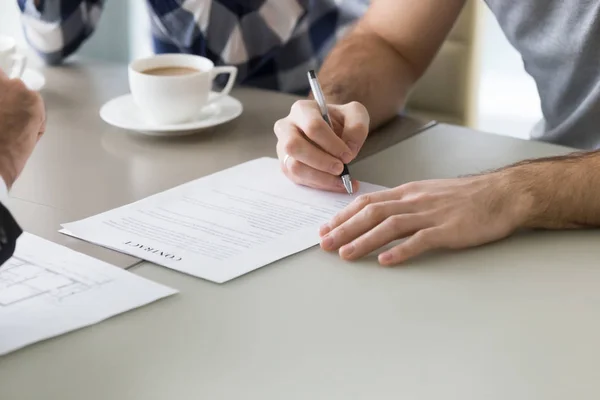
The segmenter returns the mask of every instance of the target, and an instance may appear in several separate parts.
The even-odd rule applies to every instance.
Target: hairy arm
[[[600,151],[581,153],[575,153],[563,156],[524,161],[499,171],[504,177],[504,181],[507,189],[518,193],[517,200],[520,211],[520,226],[524,228],[565,229],[593,227],[600,227]]]
[[[365,105],[371,117],[371,127],[375,128],[396,115],[403,105],[412,85],[422,76],[446,38],[461,11],[466,0],[374,0],[365,16],[359,21],[353,31],[335,47],[325,62],[320,72],[320,77],[326,97],[330,103],[341,104],[357,101]]]
[[[321,247],[328,251],[337,250],[342,258],[352,260],[365,256],[398,239],[406,239],[380,254],[379,262],[384,265],[396,265],[433,249],[461,249],[477,246],[505,238],[519,228],[563,229],[600,227],[600,151],[587,153],[575,153],[565,156],[525,161],[490,173],[453,179],[430,180],[409,183],[390,189],[359,197],[320,229]]]

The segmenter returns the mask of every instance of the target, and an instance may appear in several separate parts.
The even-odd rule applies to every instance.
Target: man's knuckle
[[[365,217],[370,220],[378,220],[383,218],[384,209],[383,209],[382,205],[375,203],[370,203],[365,206],[363,210]]]
[[[431,203],[434,198],[434,197],[431,193],[422,192],[417,194],[413,196],[413,201],[418,204],[427,204]]]
[[[301,140],[301,139],[293,137],[286,141],[284,145],[283,146],[284,151],[289,155],[292,155],[297,154],[302,145]]]
[[[356,115],[367,116],[368,116],[368,111],[366,107],[361,103],[357,101],[353,101],[348,103],[343,107],[346,109],[346,112],[352,113]]]
[[[336,228],[335,236],[339,239],[345,240],[343,239],[347,238],[348,234],[346,227],[342,224]]]
[[[406,222],[405,218],[401,215],[393,215],[386,219],[386,222],[393,231],[398,231],[405,227],[406,223]]]
[[[355,203],[361,208],[363,208],[372,203],[373,203],[373,200],[371,195],[369,194],[363,194],[356,198]]]
[[[282,119],[278,119],[274,124],[273,129],[275,134],[278,135],[283,132],[283,128],[284,120]]]
[[[325,124],[323,120],[313,118],[309,120],[306,124],[305,131],[304,133],[310,138],[316,138],[324,128]]]
[[[293,159],[289,159],[287,163],[287,167],[291,174],[295,176],[299,176],[301,174],[302,170],[302,164],[296,160]]]
[[[415,239],[420,243],[421,247],[428,248],[434,247],[437,240],[437,235],[435,232],[428,230],[421,230],[415,234]]]
[[[329,225],[332,227],[338,227],[344,220],[342,216],[343,215],[338,214],[331,218]]]
[[[307,100],[299,100],[295,102],[294,102],[291,107],[291,112],[293,113],[302,112],[307,106],[310,102]]]
[[[369,128],[367,123],[362,122],[358,122],[354,124],[353,123],[352,129],[353,131],[363,133],[363,134],[367,133]]]
[[[365,112],[366,110],[365,106],[361,103],[357,101],[353,101],[349,103],[348,102],[347,106],[351,111],[361,113]]]
[[[405,193],[413,193],[417,191],[418,189],[418,184],[415,182],[409,182],[402,185],[398,188],[400,192]]]
[[[437,208],[436,201],[436,197],[429,193],[418,193],[414,194],[407,194],[402,196],[401,200],[406,207],[413,210],[419,210],[423,211],[427,209],[432,209]]]

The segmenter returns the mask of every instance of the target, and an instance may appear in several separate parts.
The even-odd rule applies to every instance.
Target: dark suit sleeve
[[[18,237],[22,234],[22,230],[6,207],[0,203],[0,265],[4,264],[9,258],[13,255]]]

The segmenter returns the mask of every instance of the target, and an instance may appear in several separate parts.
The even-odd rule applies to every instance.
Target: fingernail
[[[328,224],[325,224],[320,227],[319,232],[320,235],[323,236],[327,234],[331,231],[331,229]]]
[[[348,257],[352,255],[355,249],[354,245],[351,242],[350,244],[343,246],[340,250],[340,256],[344,257]]]
[[[392,259],[392,254],[391,254],[388,252],[387,252],[379,255],[379,259],[380,263],[389,263]]]
[[[343,170],[343,166],[341,163],[335,162],[337,163],[333,163],[331,167],[331,172],[334,174],[340,174]]]
[[[343,153],[341,158],[344,163],[348,163],[352,161],[353,157],[352,154],[348,153]]]
[[[332,237],[326,236],[321,242],[321,244],[324,249],[329,249],[333,247],[334,241]]]
[[[356,154],[358,150],[358,148],[357,144],[351,141],[347,141],[346,144],[354,154]]]

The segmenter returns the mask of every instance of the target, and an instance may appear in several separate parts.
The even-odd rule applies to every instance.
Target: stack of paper
[[[343,208],[358,195],[383,189],[378,186],[362,183],[360,192],[353,196],[320,191],[296,185],[288,180],[280,170],[278,160],[262,158],[211,175],[122,207],[76,222],[63,225],[65,233],[99,245],[117,250],[194,276],[221,283],[308,248],[318,243],[318,228]]]
[[[175,293],[176,290],[157,284],[100,261],[32,235],[25,233],[18,240],[15,255],[0,268],[0,356],[33,343],[96,323],[108,318],[150,303]]]

